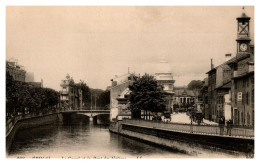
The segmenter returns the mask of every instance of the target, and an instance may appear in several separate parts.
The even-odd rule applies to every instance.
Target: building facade
[[[128,73],[128,74],[113,78],[112,80],[111,78],[112,84],[112,85],[110,88],[110,121],[114,120],[118,118],[118,115],[127,117],[131,116],[131,113],[129,109],[128,108],[129,104],[128,103],[128,99],[127,94],[128,96],[130,92],[129,89],[129,84],[130,86],[133,82],[134,74],[132,74]]]
[[[12,76],[15,81],[25,82],[25,79],[26,75],[25,77],[26,72],[21,65],[18,65],[16,61],[6,61],[6,72],[7,72]]]
[[[174,96],[174,92],[173,90],[175,81],[173,78],[173,76],[171,68],[168,62],[164,60],[162,60],[158,63],[157,68],[155,75],[155,78],[157,81],[159,85],[163,86],[163,92],[164,90],[166,97],[165,95],[166,110],[170,112],[171,113],[173,112]]]
[[[205,111],[205,118],[211,120],[218,122],[218,118],[221,116],[225,116],[226,121],[227,120],[231,119],[235,125],[242,126],[254,126],[254,46],[250,44],[251,40],[249,33],[250,29],[249,28],[250,18],[243,12],[242,16],[237,18],[237,22],[238,26],[237,30],[237,49],[236,56],[232,58],[230,54],[226,54],[226,58],[228,55],[231,59],[227,60],[222,64],[216,67],[212,67],[208,73],[208,102],[209,106],[208,111]]]
[[[189,106],[193,106],[195,102],[195,95],[193,91],[191,90],[186,89],[188,88],[182,87],[177,87],[174,89],[174,93],[173,100],[174,101],[173,110],[175,112],[182,111],[186,111]]]
[[[42,82],[35,82],[34,79],[34,73],[32,72],[26,72],[25,79],[26,84],[28,84],[30,86],[35,87],[39,87],[43,88],[43,80],[40,81]]]
[[[26,72],[25,78],[25,82],[34,82],[34,73],[32,72]]]
[[[207,71],[208,77],[208,111],[205,111],[205,118],[213,121],[218,122],[219,118],[222,116],[229,118],[231,117],[231,84],[232,86],[231,79],[232,71],[228,64],[236,59],[236,57],[231,58],[230,54],[226,54],[226,59],[227,61],[220,65],[214,68],[212,68],[208,73]]]
[[[236,60],[228,64],[232,69],[232,89],[231,87],[232,95],[232,118],[235,125],[242,126],[247,126],[254,127],[254,46],[250,44],[251,40],[250,35],[250,31],[249,27],[250,23],[250,18],[244,12],[241,16],[237,18],[238,29],[237,34],[237,53]]]
[[[66,76],[66,80],[62,80],[61,85],[60,83],[61,88],[60,95],[60,106],[65,109],[74,110],[78,110],[82,108],[82,90],[76,87],[72,78],[68,75]]]
[[[204,117],[209,120],[209,112],[208,114],[209,110],[208,97],[208,78],[206,78],[202,81],[203,85],[200,91],[200,94],[202,98],[203,103],[202,101],[202,106],[203,106],[201,111],[202,111]]]

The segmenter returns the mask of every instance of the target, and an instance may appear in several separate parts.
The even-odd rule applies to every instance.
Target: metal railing
[[[124,124],[128,124],[145,127],[166,130],[182,132],[189,133],[199,134],[225,136],[229,136],[229,134],[227,134],[227,127],[223,127],[223,132],[221,135],[221,131],[219,126],[213,125],[195,125],[187,124],[171,123],[167,123],[152,121],[147,120],[129,119],[124,119],[122,123]],[[240,137],[253,138],[254,136],[254,129],[242,128],[231,128],[231,131],[230,136],[235,137]]]
[[[93,110],[91,111],[100,110],[111,110],[109,108],[103,107],[98,107],[94,108],[94,106],[92,109],[89,107],[83,107],[80,109],[79,110]]]

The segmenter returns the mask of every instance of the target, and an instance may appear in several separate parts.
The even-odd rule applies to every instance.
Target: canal
[[[181,151],[167,149],[122,136],[109,132],[108,125],[100,125],[91,123],[87,117],[81,116],[66,123],[62,122],[52,124],[18,131],[13,142],[8,158],[160,158],[164,157],[169,158],[212,157],[212,153],[214,157],[234,157],[230,154],[210,152],[209,150],[205,150],[206,153],[202,153],[186,154]]]

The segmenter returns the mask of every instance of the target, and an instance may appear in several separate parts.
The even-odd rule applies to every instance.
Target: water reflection
[[[177,152],[173,152],[166,150],[135,140],[114,134],[109,132],[107,125],[90,124],[88,117],[77,117],[76,119],[66,120],[66,122],[61,123],[57,123],[45,126],[41,126],[36,128],[21,130],[17,133],[9,154],[9,157],[13,158],[20,157],[29,157],[29,158],[42,156],[47,157],[55,157],[60,158],[64,157],[97,158],[105,157],[108,158],[115,157],[122,158],[126,158],[140,156],[149,157],[157,154],[161,156],[165,155],[173,157],[177,155],[184,155]]]
[[[67,122],[53,124],[19,131],[16,136],[8,156],[12,158],[22,157],[26,157],[30,158],[35,157],[67,158],[134,158],[142,156],[144,158],[148,158],[153,157],[157,158],[168,157],[172,158],[191,157],[190,155],[184,154],[178,151],[172,151],[140,141],[125,137],[109,132],[107,125],[102,125],[90,124],[88,117],[78,117],[75,119],[65,121]]]

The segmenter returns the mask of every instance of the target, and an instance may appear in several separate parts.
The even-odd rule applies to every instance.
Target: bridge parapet
[[[111,109],[104,107],[100,107],[92,108],[92,109],[89,107],[83,107],[79,110],[93,110],[91,111],[96,110],[94,111],[101,110],[105,110],[109,111]]]
[[[107,114],[110,113],[110,110],[66,110],[68,111],[63,111],[63,113],[103,113]]]

